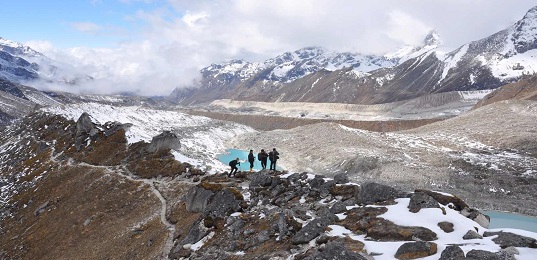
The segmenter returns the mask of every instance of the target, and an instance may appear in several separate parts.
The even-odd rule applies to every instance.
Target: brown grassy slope
[[[5,256],[11,259],[142,259],[158,258],[167,235],[166,229],[161,223],[157,214],[160,204],[159,199],[152,195],[147,186],[125,180],[120,177],[107,173],[102,169],[90,167],[65,166],[47,174],[45,179],[39,182],[35,189],[20,194],[14,199],[20,206],[13,218],[6,219],[1,228],[6,232],[0,238]]]
[[[501,101],[506,100],[516,99],[525,100],[532,100],[537,101],[537,74],[532,76],[528,76],[516,82],[509,84],[505,85],[494,91],[486,96],[474,106],[474,109],[490,104]]]
[[[25,172],[23,177],[14,181],[19,192],[8,203],[11,216],[0,221],[0,259],[161,259],[168,253],[163,251],[170,232],[160,219],[162,204],[147,180],[127,177],[132,173],[144,178],[159,176],[176,176],[183,168],[179,162],[170,162],[170,152],[147,153],[142,144],[128,146],[122,129],[109,137],[103,136],[78,152],[73,145],[76,131],[75,122],[56,116],[35,114],[23,120],[19,127],[0,136],[0,143],[21,140],[10,145],[10,152],[4,153],[0,162],[0,176],[13,176]],[[174,237],[185,236],[183,228],[192,225],[198,215],[186,212],[179,200],[192,184],[180,181],[169,184],[153,182],[167,202],[166,219],[176,225]],[[132,165],[134,171],[125,170]]]

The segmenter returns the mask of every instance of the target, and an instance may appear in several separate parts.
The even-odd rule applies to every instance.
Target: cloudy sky
[[[191,0],[26,0],[2,2],[2,10],[11,10],[0,15],[0,37],[26,44],[50,57],[66,64],[70,64],[96,79],[92,84],[78,87],[80,91],[107,93],[128,91],[144,95],[167,95],[176,87],[188,86],[197,76],[200,68],[229,59],[243,59],[249,61],[261,61],[285,52],[308,46],[321,46],[334,51],[345,51],[369,54],[384,54],[406,45],[420,44],[430,30],[435,29],[441,36],[444,51],[452,50],[468,42],[488,36],[511,25],[523,17],[530,8],[537,5],[533,0],[368,0]]]

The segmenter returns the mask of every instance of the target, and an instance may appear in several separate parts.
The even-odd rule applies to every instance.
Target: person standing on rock
[[[268,156],[269,156],[264,149],[263,150],[262,148],[260,153],[258,153],[257,157],[261,164],[262,169],[266,169]]]
[[[272,170],[276,171],[276,163],[279,158],[279,152],[275,149],[277,148],[272,148],[274,149],[270,152],[269,153],[270,166],[270,170]]]
[[[231,170],[229,174],[228,173],[228,177],[231,177],[231,175],[235,176],[235,175],[238,171],[237,165],[241,166],[240,165],[240,161],[239,158],[236,158],[236,159],[229,162],[229,166],[231,167]]]
[[[248,161],[250,164],[250,174],[253,170],[255,159],[255,157],[253,153],[253,149],[252,151],[251,149],[248,155]]]

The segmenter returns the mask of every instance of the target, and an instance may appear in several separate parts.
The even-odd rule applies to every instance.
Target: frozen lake
[[[525,230],[535,232],[537,232],[537,218],[528,216],[521,215],[513,213],[509,213],[492,211],[484,211],[483,213],[491,217],[491,222],[489,227],[490,229],[501,228],[512,228]]]

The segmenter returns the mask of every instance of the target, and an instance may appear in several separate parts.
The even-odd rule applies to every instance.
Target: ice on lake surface
[[[518,214],[514,213],[510,213],[491,211],[484,211],[483,213],[491,217],[491,222],[489,227],[490,229],[503,228],[512,228],[525,230],[533,232],[537,232],[537,218]]]

